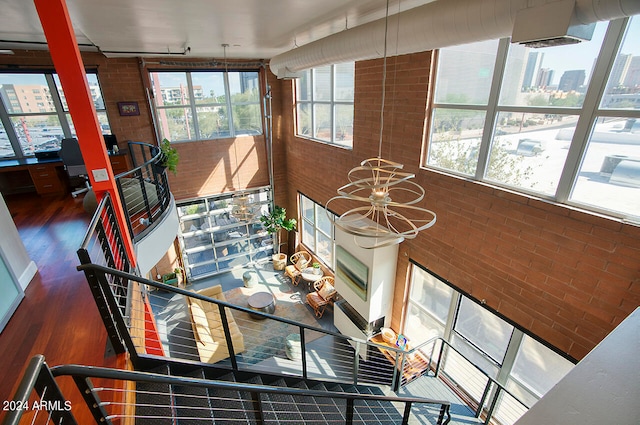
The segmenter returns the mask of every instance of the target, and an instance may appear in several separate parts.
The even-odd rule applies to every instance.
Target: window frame
[[[162,130],[163,126],[158,121],[155,125],[159,140],[166,138],[174,142],[181,143],[225,139],[241,136],[259,136],[264,134],[264,116],[259,70],[248,69],[244,70],[232,70],[210,69],[197,70],[171,69],[152,69],[148,71],[151,84],[151,89],[154,93],[153,102],[154,116],[159,117],[160,111],[186,109],[190,111],[192,117],[194,136],[190,138],[174,138],[170,135],[165,135]],[[165,73],[184,74],[187,82],[188,99],[184,104],[158,105],[158,96],[162,98],[161,92],[155,94],[154,74],[160,74]],[[198,103],[192,77],[196,73],[219,73],[223,75],[223,79],[225,102],[218,102]],[[201,132],[198,115],[198,108],[222,107],[226,109],[228,133],[220,136],[210,136],[204,137]],[[233,102],[229,78],[232,73],[240,75],[244,73],[255,73],[257,82],[258,96],[256,101]],[[254,105],[260,109],[260,130],[254,133],[236,130],[233,115],[233,106]],[[158,90],[162,90],[163,86],[159,85]]]
[[[302,138],[332,145],[348,149],[353,149],[353,128],[354,126],[353,115],[351,121],[351,140],[347,143],[340,143],[337,139],[337,114],[336,110],[341,106],[350,106],[354,111],[354,99],[350,100],[336,100],[336,94],[337,66],[352,63],[353,65],[353,89],[355,94],[355,62],[348,62],[341,64],[336,64],[328,65],[330,68],[330,100],[315,100],[316,89],[315,82],[318,68],[313,68],[303,71],[309,82],[309,88],[308,99],[301,100],[299,97],[300,90],[299,86],[303,78],[297,78],[294,86],[295,94],[295,137]],[[331,137],[329,140],[317,137],[316,132],[316,122],[317,120],[316,107],[320,105],[330,106],[330,117]],[[309,119],[311,127],[311,135],[303,134],[299,132],[300,127],[299,114],[300,108],[307,104],[309,115]]]
[[[498,44],[493,75],[487,105],[447,103],[436,102],[435,95],[437,90],[438,76],[436,71],[432,75],[432,84],[436,88],[431,94],[431,105],[421,164],[421,168],[435,170],[518,192],[530,197],[541,198],[557,203],[572,206],[618,218],[637,222],[640,217],[618,209],[607,209],[605,205],[593,205],[570,197],[577,184],[583,158],[589,145],[593,129],[598,118],[617,117],[640,119],[640,110],[605,108],[601,107],[601,101],[604,96],[610,73],[619,54],[621,45],[631,24],[631,18],[623,18],[609,22],[587,86],[582,107],[524,106],[500,104],[500,97],[508,56],[510,44],[510,38],[500,39]],[[578,117],[567,155],[560,173],[554,193],[550,194],[488,178],[489,161],[498,115],[505,112],[514,113],[552,114]],[[432,141],[436,111],[454,109],[473,111],[481,111],[486,114],[478,151],[475,172],[468,174],[428,163],[433,145]],[[440,55],[438,50],[434,64],[436,70]]]
[[[51,100],[53,111],[30,112],[9,112],[9,108],[4,103],[4,97],[0,96],[0,121],[13,151],[13,155],[3,156],[0,159],[18,159],[27,158],[35,156],[35,149],[33,153],[25,152],[21,144],[20,139],[13,123],[12,117],[56,117],[60,125],[63,138],[77,137],[68,108],[63,101],[63,98],[56,82],[57,73],[53,70],[5,70],[0,74],[9,74],[40,75],[44,77]],[[94,101],[94,105],[98,118],[102,115],[106,118],[107,128],[101,127],[102,134],[111,134],[111,128],[104,99],[104,95],[97,70],[90,69],[85,71],[85,74],[95,76],[96,81],[102,100],[102,108],[98,108]],[[39,92],[39,96],[44,95]]]
[[[298,191],[299,221],[301,223],[300,234],[300,243],[317,258],[321,262],[331,270],[335,270],[336,253],[335,230],[335,226],[333,223],[336,217],[334,213],[330,212],[334,217],[330,218],[331,226],[331,235],[328,235],[318,224],[318,220],[316,212],[320,209],[325,210],[325,207]],[[317,253],[318,239],[318,233],[320,233],[331,242],[329,249],[331,257],[331,263],[329,264]],[[303,198],[313,206],[314,216],[313,222],[305,216],[301,207],[303,202]],[[308,225],[313,231],[313,237],[314,249],[312,249],[308,242],[305,242],[305,233],[302,228],[304,224]]]

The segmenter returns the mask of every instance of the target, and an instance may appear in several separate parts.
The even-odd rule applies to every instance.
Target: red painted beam
[[[34,0],[35,5],[44,31],[55,68],[62,84],[70,113],[72,117],[82,154],[92,186],[98,200],[102,198],[105,192],[109,192],[114,203],[117,219],[123,234],[126,248],[134,266],[136,263],[135,250],[128,227],[122,204],[120,200],[108,155],[102,136],[102,131],[100,126],[87,80],[84,66],[66,4],[64,0]]]

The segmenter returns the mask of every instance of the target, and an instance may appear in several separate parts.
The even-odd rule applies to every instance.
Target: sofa
[[[193,331],[200,359],[203,363],[215,363],[229,357],[229,353],[223,327],[219,308],[216,304],[204,301],[194,298],[188,297],[188,307]],[[233,341],[233,345],[235,354],[239,354],[245,350],[243,337],[233,317],[231,309],[226,309],[226,316]],[[197,292],[198,294],[223,301],[226,301],[220,285],[216,285]]]

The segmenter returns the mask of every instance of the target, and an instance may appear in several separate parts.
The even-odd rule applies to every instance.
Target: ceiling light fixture
[[[233,194],[231,200],[231,216],[240,221],[250,221],[254,219],[260,210],[253,202],[252,196],[244,190],[238,192]],[[224,51],[224,61],[225,67],[224,76],[227,87],[229,84],[228,69],[228,65],[226,51],[228,44],[222,44]],[[240,186],[240,169],[236,166],[236,172],[238,184],[238,189]],[[236,151],[236,164],[238,164],[237,160],[238,156]]]
[[[363,205],[350,209],[335,219],[335,226],[347,233],[353,235],[357,246],[369,249],[398,244],[404,240],[415,238],[419,232],[433,226],[436,221],[436,213],[415,205],[424,199],[425,191],[421,186],[411,180],[416,175],[402,171],[405,165],[382,158],[382,151],[387,65],[387,43],[389,12],[389,0],[387,0],[385,20],[384,52],[382,86],[382,103],[380,117],[380,129],[378,157],[363,160],[360,165],[350,170],[348,174],[349,183],[337,189],[338,195],[330,199],[325,206],[328,213],[331,202],[346,201],[351,204],[355,202]]]

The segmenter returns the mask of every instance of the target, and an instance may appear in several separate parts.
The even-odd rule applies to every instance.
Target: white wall
[[[0,249],[3,254],[7,264],[13,275],[17,277],[19,283],[23,290],[25,289],[37,272],[37,266],[30,258],[20,237],[14,222],[3,197],[0,194]]]
[[[151,270],[164,256],[172,245],[179,231],[179,220],[175,201],[172,196],[169,210],[160,223],[157,223],[156,228],[147,234],[143,239],[136,243],[135,247],[137,264],[141,276],[146,276]]]
[[[640,306],[581,361],[554,387],[525,414],[514,425],[560,424],[565,425],[636,425],[640,424]]]

